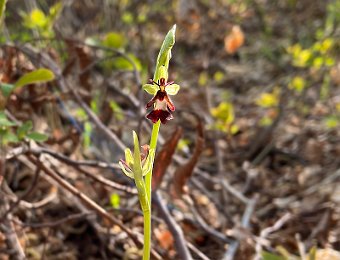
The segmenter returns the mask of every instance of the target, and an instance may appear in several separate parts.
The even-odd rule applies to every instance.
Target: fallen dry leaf
[[[239,25],[234,25],[231,30],[230,34],[225,37],[224,42],[225,49],[228,54],[234,54],[244,43],[245,36],[242,30]]]
[[[160,185],[162,181],[165,174],[166,170],[170,164],[179,140],[180,140],[183,131],[182,128],[178,127],[173,134],[166,142],[163,146],[162,150],[156,155],[155,160],[153,173],[152,180],[152,190],[156,190]]]
[[[174,240],[172,235],[170,231],[168,230],[163,230],[161,231],[157,229],[155,231],[155,235],[161,247],[166,250],[170,249],[173,245]]]
[[[185,194],[185,185],[187,181],[191,176],[194,168],[204,147],[204,134],[203,125],[200,119],[197,127],[197,131],[196,140],[194,151],[191,157],[187,163],[177,168],[174,175],[173,183],[172,188],[173,186],[173,192],[176,197],[180,197],[184,192]]]

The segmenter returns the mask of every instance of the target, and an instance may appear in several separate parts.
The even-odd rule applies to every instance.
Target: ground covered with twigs
[[[172,100],[176,107],[173,120],[161,126],[161,136],[156,156],[153,184],[152,259],[184,259],[187,248],[193,259],[340,259],[340,119],[339,0],[315,1],[218,1],[93,1],[8,1],[5,20],[0,37],[0,83],[14,83],[23,74],[39,68],[47,68],[54,73],[56,79],[47,83],[29,85],[13,91],[7,99],[0,95],[1,114],[14,123],[0,126],[15,135],[19,126],[31,119],[34,130],[49,136],[45,141],[31,141],[1,134],[0,259],[141,259],[143,220],[134,183],[121,172],[118,162],[124,155],[124,149],[132,146],[132,129],[139,133],[140,143],[149,143],[151,124],[146,118],[145,104],[150,98],[140,87],[152,77],[156,57],[165,35],[173,24],[177,24],[176,42],[170,63],[169,77],[182,87]]]

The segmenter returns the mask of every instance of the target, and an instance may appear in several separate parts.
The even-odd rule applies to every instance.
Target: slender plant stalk
[[[153,125],[151,137],[150,144],[150,150],[153,149],[156,151],[158,136],[159,131],[161,122],[159,119],[158,122],[154,124]],[[153,169],[154,157],[152,161],[152,166],[151,170],[145,177],[146,186],[147,194],[148,197],[151,205],[151,187],[152,173]]]
[[[144,217],[144,235],[143,260],[150,260],[151,244],[151,204],[152,174],[158,137],[161,121],[159,120],[153,125],[150,142],[149,153],[142,165],[141,160],[140,148],[137,134],[133,131],[134,149],[133,156],[130,149],[125,149],[125,161],[119,162],[122,170],[127,176],[134,179],[138,192],[138,194]],[[172,88],[171,95],[175,95],[179,89],[179,85],[175,84],[172,82],[167,83],[168,77],[168,71],[169,61],[171,57],[171,49],[175,42],[175,37],[176,25],[174,25],[165,38],[161,47],[157,60],[155,72],[152,84],[147,84],[143,85],[143,89],[150,94],[159,99],[158,102],[162,102],[157,95],[158,91],[163,91],[166,96],[167,94],[164,87]],[[174,110],[173,103],[172,105],[173,109]]]
[[[150,255],[151,245],[151,194],[152,176],[152,172],[154,160],[154,157],[152,160],[152,164],[151,171],[146,174],[145,179],[145,183],[147,195],[147,197],[149,201],[149,210],[143,212],[144,216],[144,239],[143,256],[143,260],[148,260]],[[153,124],[152,132],[151,136],[150,145],[150,149],[154,149],[154,151],[156,151],[158,136],[161,122],[160,119],[157,123]]]

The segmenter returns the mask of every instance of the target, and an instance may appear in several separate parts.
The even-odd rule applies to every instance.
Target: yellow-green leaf
[[[201,72],[199,76],[198,83],[200,86],[205,86],[208,82],[209,77],[207,73],[208,72]]]
[[[224,73],[220,71],[216,71],[218,72],[215,72],[213,77],[214,79],[217,83],[221,83],[223,81],[224,77]]]
[[[113,193],[110,198],[110,202],[112,207],[115,208],[119,208],[120,206],[120,198],[119,194],[115,193]]]
[[[28,23],[31,28],[35,28],[36,27],[41,28],[45,27],[48,23],[48,20],[45,14],[39,9],[36,9],[32,10],[29,16],[29,20]]]
[[[227,102],[221,102],[218,107],[212,108],[211,111],[212,116],[216,118],[224,121],[224,123],[229,124],[231,124],[234,120],[235,118],[234,113],[234,109],[232,104]]]
[[[265,108],[274,107],[278,105],[279,101],[277,95],[274,93],[262,93],[258,99],[256,100],[256,104],[260,106]]]
[[[15,84],[15,88],[17,88],[21,87],[25,85],[36,83],[42,83],[47,82],[53,80],[55,76],[54,76],[53,72],[47,69],[38,69],[38,70],[28,73],[22,76]]]
[[[108,33],[107,33],[102,43],[103,43],[103,45],[107,47],[114,48],[119,49],[117,48],[122,48],[125,46],[126,42],[126,40],[123,34],[115,32],[110,32]]]
[[[7,0],[0,0],[0,25],[1,27],[4,11],[5,13],[5,8]]]
[[[293,78],[293,79],[288,86],[289,88],[294,90],[299,93],[301,93],[305,87],[306,85],[306,81],[304,80],[305,79],[299,76],[297,76]]]

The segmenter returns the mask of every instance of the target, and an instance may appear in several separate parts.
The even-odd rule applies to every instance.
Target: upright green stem
[[[144,238],[143,255],[143,260],[148,260],[150,259],[151,241],[151,204],[149,207],[149,210],[145,211],[143,211],[144,219]]]
[[[154,124],[153,125],[151,137],[150,144],[150,150],[153,149],[154,149],[156,155],[156,149],[157,145],[158,135],[160,127],[161,122],[159,119],[158,122]],[[145,177],[146,188],[148,197],[151,205],[151,188],[152,174],[154,159],[153,157],[152,162],[152,166],[151,170]]]
[[[152,158],[152,164],[151,171],[146,174],[145,179],[145,183],[147,195],[147,199],[149,200],[149,205],[148,210],[143,210],[144,220],[144,239],[143,256],[143,260],[147,260],[150,259],[151,241],[151,191],[152,177],[152,173],[154,158]],[[155,152],[156,150],[158,136],[160,125],[160,119],[157,123],[153,124],[153,126],[150,143],[150,149],[154,149]]]

